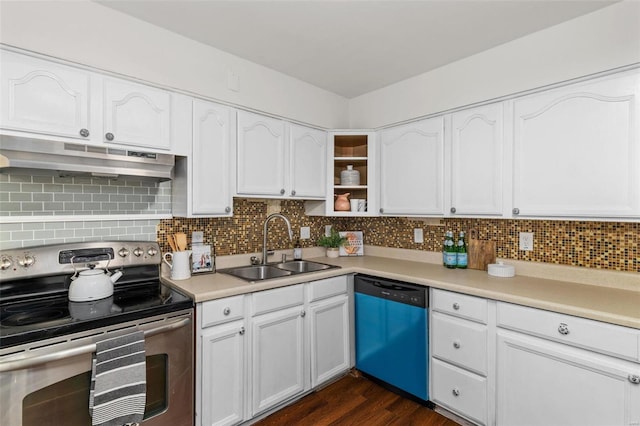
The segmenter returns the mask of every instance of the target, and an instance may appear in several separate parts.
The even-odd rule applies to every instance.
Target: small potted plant
[[[326,253],[327,257],[334,258],[338,257],[339,253],[339,247],[343,246],[347,241],[346,237],[341,236],[336,230],[332,229],[330,235],[324,235],[320,237],[318,241],[318,245],[321,246],[326,247]]]

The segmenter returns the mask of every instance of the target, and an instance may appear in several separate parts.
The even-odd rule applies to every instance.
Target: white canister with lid
[[[488,264],[488,274],[492,276],[501,277],[511,277],[515,276],[515,268],[511,265],[507,265],[500,261],[496,264]]]
[[[340,176],[340,185],[355,186],[360,185],[360,174],[358,170],[354,170],[352,165],[347,165],[347,169],[341,171]]]

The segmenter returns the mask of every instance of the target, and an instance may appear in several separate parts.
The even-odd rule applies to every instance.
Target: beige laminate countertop
[[[489,276],[485,271],[448,269],[437,264],[372,256],[332,258],[323,257],[309,258],[309,260],[340,266],[342,268],[252,283],[221,273],[198,275],[187,280],[173,281],[167,278],[162,278],[166,283],[179,289],[191,296],[197,303],[235,295],[248,293],[352,273],[360,273],[404,281],[447,290],[553,311],[640,329],[640,285],[635,289],[625,289],[516,275],[512,278],[501,278]]]

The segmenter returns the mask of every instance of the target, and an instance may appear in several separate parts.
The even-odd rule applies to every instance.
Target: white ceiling
[[[616,1],[580,0],[449,0],[407,1],[399,0],[371,1],[365,0],[283,1],[151,0],[94,0],[103,5],[283,73],[348,98],[354,97],[428,71],[452,62],[609,5]]]

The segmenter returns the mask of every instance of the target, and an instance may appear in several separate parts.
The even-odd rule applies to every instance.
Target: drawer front
[[[431,304],[432,309],[462,318],[468,319],[486,324],[487,322],[487,300],[482,298],[441,290],[433,289]]]
[[[342,276],[311,282],[309,285],[309,301],[311,302],[337,295],[347,293],[347,276]]]
[[[486,378],[479,376],[433,358],[431,375],[432,381],[432,400],[458,414],[480,424],[486,424],[487,420],[487,391]]]
[[[501,302],[497,306],[497,322],[498,326],[511,329],[595,351],[639,362],[640,330],[609,324],[601,322],[548,311]]]
[[[431,325],[432,339],[432,355],[461,367],[466,368],[484,376],[487,374],[487,326],[442,314],[437,312],[433,312]]]
[[[240,295],[221,299],[204,302],[202,305],[202,328],[204,328],[223,323],[244,318],[245,313],[244,304],[244,295]]]
[[[258,292],[252,294],[253,302],[253,315],[256,315],[303,304],[304,302],[304,283],[296,285]]]

